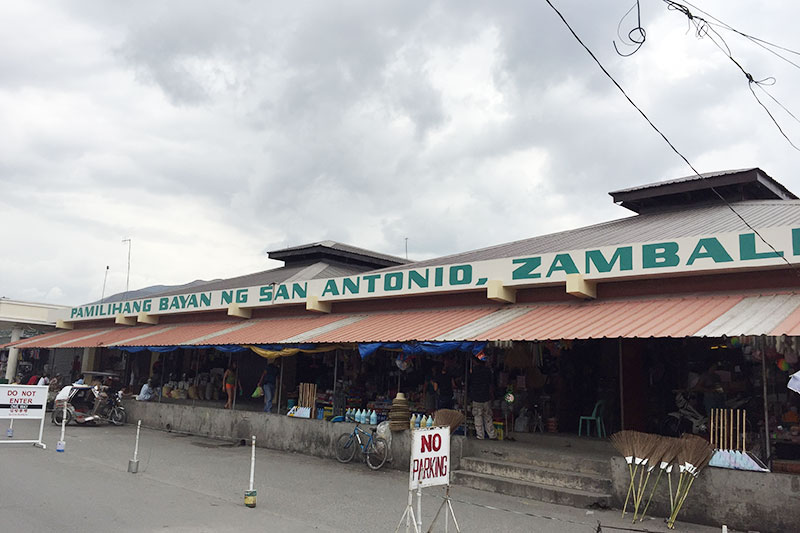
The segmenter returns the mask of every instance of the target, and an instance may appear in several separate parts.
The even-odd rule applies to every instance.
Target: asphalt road
[[[3,444],[0,448],[0,531],[16,532],[159,531],[213,532],[236,531],[291,532],[325,531],[371,532],[394,531],[406,505],[408,474],[388,469],[374,472],[361,463],[343,464],[330,460],[257,448],[255,488],[258,492],[256,509],[244,507],[244,491],[248,488],[250,448],[216,440],[143,429],[139,453],[139,474],[127,473],[128,461],[133,455],[135,427],[67,427],[66,452],[55,452],[60,430],[47,421],[45,428],[46,451],[26,444]],[[585,510],[536,502],[455,486],[451,491],[455,511],[462,531],[531,532],[595,532],[599,521],[604,532],[622,531],[611,527],[632,528],[629,519],[621,519],[618,511]],[[441,500],[441,488],[425,489],[423,500],[423,522],[426,530]],[[711,532],[719,529],[678,523],[676,531]],[[642,529],[650,531],[668,531],[661,520],[646,520]],[[26,428],[15,425],[15,437],[21,438]],[[0,421],[0,438],[5,438],[6,420]]]

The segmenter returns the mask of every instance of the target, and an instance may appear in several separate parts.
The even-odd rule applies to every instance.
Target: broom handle
[[[730,408],[730,426],[729,430],[730,434],[730,439],[729,444],[731,449],[733,449],[733,442],[734,410]]]
[[[652,498],[657,487],[664,470],[659,468],[659,472],[654,484],[649,495],[647,503],[640,518],[640,522],[644,520],[647,511],[652,500]]]
[[[632,463],[628,465],[631,479],[622,512],[622,516],[624,516],[626,512],[627,506],[633,487],[636,470],[639,466],[637,464],[635,470]]]
[[[674,507],[674,502],[671,477],[671,472],[672,471],[668,472],[668,485],[670,500],[670,513],[673,511]]]
[[[743,452],[746,453],[746,415],[747,411],[745,410],[744,409],[743,416],[743,420],[742,449]]]
[[[684,493],[680,499],[675,510],[671,516],[669,522],[668,520],[668,525],[671,529],[683,504],[687,497],[690,489],[695,478],[693,475],[686,488]]]
[[[640,484],[639,494],[637,499],[635,503],[633,523],[635,523],[638,514],[638,510],[640,505],[647,485],[649,481],[649,478],[651,474],[652,470],[649,470],[645,479],[644,484]]]
[[[741,428],[740,419],[740,411],[738,408],[736,411],[736,449],[740,451],[740,439],[741,431],[740,433]]]
[[[710,438],[710,442],[713,448],[715,442],[714,431],[715,427],[714,420],[715,409],[712,409],[710,415],[710,427],[709,432]]]

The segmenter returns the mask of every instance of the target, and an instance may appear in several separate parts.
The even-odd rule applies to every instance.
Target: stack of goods
[[[393,400],[391,409],[389,415],[390,429],[393,431],[401,431],[407,429],[409,426],[410,413],[409,408],[409,402],[403,393],[398,393],[395,399]]]

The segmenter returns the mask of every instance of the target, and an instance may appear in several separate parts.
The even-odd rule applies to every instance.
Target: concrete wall
[[[800,523],[800,476],[787,474],[738,471],[718,468],[705,468],[691,487],[689,495],[678,516],[678,520],[717,526],[723,524],[738,530],[750,530],[762,533],[797,531]],[[615,507],[622,508],[630,481],[628,466],[622,457],[612,457],[613,494]],[[647,515],[660,518],[668,516],[670,506],[667,480],[663,475]],[[673,483],[677,483],[677,475],[673,473]],[[648,494],[653,482],[651,478]]]
[[[322,420],[296,418],[256,411],[232,411],[211,407],[206,407],[166,403],[140,402],[134,400],[126,402],[129,422],[142,421],[143,426],[189,433],[195,435],[227,439],[248,439],[255,434],[257,446],[273,449],[335,459],[334,445],[338,435],[353,431],[354,423],[333,423]],[[392,432],[391,454],[387,466],[400,470],[409,470],[410,442],[410,431]],[[463,437],[453,437],[451,444],[451,461],[453,470],[458,467],[463,448]]]

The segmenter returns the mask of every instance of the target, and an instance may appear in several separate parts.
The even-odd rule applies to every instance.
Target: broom
[[[464,422],[465,418],[462,412],[450,409],[440,409],[435,412],[433,426],[449,426],[450,428],[451,434]]]
[[[647,485],[649,481],[652,470],[659,464],[660,456],[654,457],[660,442],[659,436],[645,433],[640,433],[637,437],[637,448],[635,451],[635,455],[642,458],[640,467],[638,487],[634,489],[634,514],[633,521],[635,522],[638,515],[639,508]]]
[[[610,440],[613,445],[625,459],[629,469],[630,482],[622,512],[623,517],[626,512],[627,506],[633,487],[635,475],[634,462],[636,458],[634,454],[635,450],[636,442],[638,438],[638,432],[627,430],[623,430],[611,435]],[[637,467],[638,470],[638,462]]]
[[[675,439],[668,437],[658,437],[658,445],[651,455],[653,460],[654,467],[658,465],[659,471],[654,484],[648,497],[648,500],[640,518],[640,522],[644,520],[645,516],[653,497],[655,491],[663,474],[675,459],[676,447]],[[671,498],[671,490],[670,495]]]
[[[679,456],[679,460],[683,461],[681,478],[683,482],[679,483],[679,487],[676,496],[674,508],[667,522],[668,528],[673,529],[675,521],[680,510],[688,495],[690,488],[702,469],[707,465],[713,455],[714,449],[705,439],[691,435],[684,435],[681,440],[683,440],[682,452]]]

